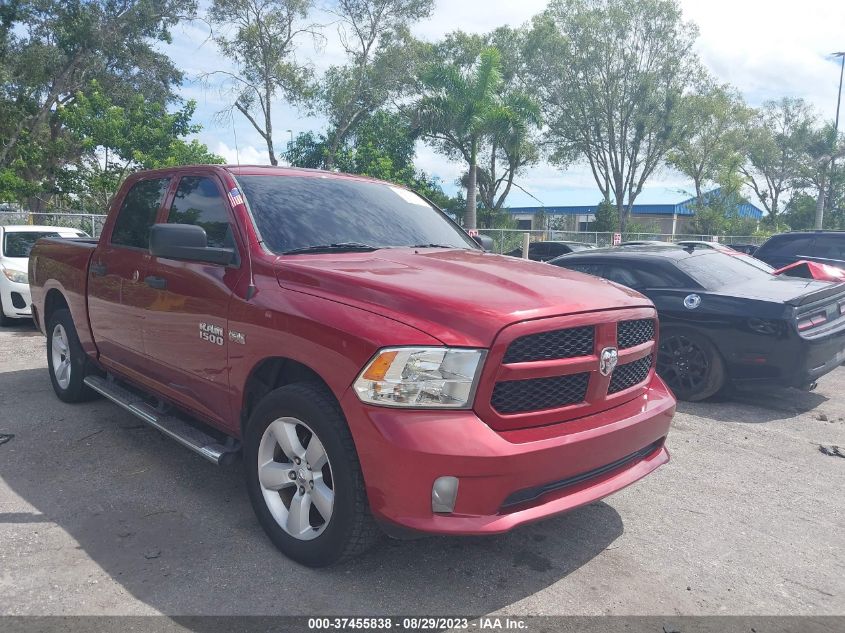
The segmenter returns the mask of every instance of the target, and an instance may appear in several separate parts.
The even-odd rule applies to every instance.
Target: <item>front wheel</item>
[[[285,386],[272,391],[261,401],[252,414],[245,431],[244,448],[247,487],[254,510],[261,525],[275,545],[288,557],[309,567],[323,567],[357,555],[365,550],[376,541],[379,531],[370,513],[363,477],[351,435],[342,413],[331,395],[320,384],[300,383]]]
[[[705,337],[691,330],[666,330],[661,334],[657,360],[657,372],[672,390],[679,400],[698,401],[711,397],[725,387],[726,380],[724,366],[721,356],[712,343]]]

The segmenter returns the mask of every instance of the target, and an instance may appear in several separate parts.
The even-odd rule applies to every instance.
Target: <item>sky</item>
[[[719,81],[734,84],[752,107],[785,96],[805,98],[828,121],[834,118],[839,77],[839,64],[828,57],[831,52],[845,50],[845,2],[825,0],[679,0],[685,19],[697,23],[700,33],[695,47],[703,63]],[[239,112],[222,123],[216,115],[228,105],[225,88],[213,79],[202,80],[204,73],[234,69],[209,39],[208,27],[199,21],[174,28],[172,45],[163,47],[185,75],[180,96],[197,101],[196,121],[204,126],[197,138],[230,163],[269,163],[263,140]],[[548,0],[438,0],[432,17],[413,26],[414,36],[433,42],[458,27],[467,32],[486,33],[503,24],[519,27],[545,8]],[[564,170],[543,162],[530,168],[516,181],[525,192],[515,188],[507,199],[507,206],[534,206],[539,199],[545,206],[597,203],[600,195],[587,165],[574,164]],[[281,102],[274,103],[274,143],[282,150],[293,134],[324,128],[326,122]],[[692,185],[683,175],[664,167],[652,176],[637,201],[644,203],[675,202],[687,197]],[[416,166],[439,179],[448,193],[456,192],[462,165],[449,161],[422,142],[417,145]],[[318,48],[305,41],[299,49],[299,59],[311,61],[317,73],[331,65],[345,63],[334,26],[325,28],[326,44]],[[330,23],[330,16],[318,13],[316,21]]]

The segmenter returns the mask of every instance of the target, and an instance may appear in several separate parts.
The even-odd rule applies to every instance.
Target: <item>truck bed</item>
[[[34,246],[30,255],[29,266],[29,278],[32,295],[33,317],[40,330],[46,334],[46,325],[41,317],[44,313],[44,307],[52,289],[60,291],[67,303],[72,315],[81,344],[87,353],[92,354],[96,352],[88,317],[86,296],[89,264],[98,242],[95,238],[42,238]]]

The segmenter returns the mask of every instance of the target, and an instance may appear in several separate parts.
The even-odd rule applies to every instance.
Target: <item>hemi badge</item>
[[[243,345],[245,344],[245,338],[244,334],[236,331],[230,330],[229,333],[229,337],[230,341]]]

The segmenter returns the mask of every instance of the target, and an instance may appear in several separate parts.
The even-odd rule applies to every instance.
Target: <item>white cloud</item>
[[[224,158],[227,164],[242,164],[246,165],[253,164],[259,164],[264,165],[269,164],[269,160],[267,152],[259,149],[252,145],[234,147],[230,147],[226,142],[219,141],[213,151]]]

